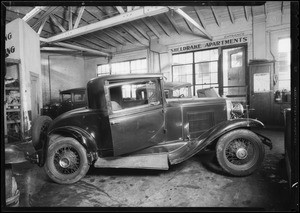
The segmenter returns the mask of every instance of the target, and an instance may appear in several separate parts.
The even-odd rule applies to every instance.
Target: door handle
[[[112,125],[119,125],[119,122],[113,121],[109,123]]]

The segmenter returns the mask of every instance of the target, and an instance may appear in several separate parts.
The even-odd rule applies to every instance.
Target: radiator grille
[[[186,115],[188,115],[189,127],[190,136],[194,138],[200,136],[203,132],[207,130],[211,127],[213,126],[213,113],[211,112],[204,112],[206,113],[200,112],[190,112]]]

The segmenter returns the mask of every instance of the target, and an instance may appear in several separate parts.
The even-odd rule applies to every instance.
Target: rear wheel
[[[244,176],[249,175],[255,171],[261,164],[264,158],[265,151],[260,139],[256,134],[251,131],[244,129],[238,129],[240,130],[235,130],[228,133],[222,136],[217,143],[216,148],[216,153],[218,161],[221,166],[224,170],[230,174],[237,176]]]
[[[44,168],[48,176],[55,182],[62,184],[70,184],[74,183],[78,181],[85,176],[89,168],[86,151],[84,147],[75,139],[71,137],[65,137],[54,135],[50,140],[47,156],[46,162]]]

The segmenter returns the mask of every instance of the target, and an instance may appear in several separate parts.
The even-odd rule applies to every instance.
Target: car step
[[[163,170],[167,170],[169,169],[168,160],[168,153],[155,153],[151,154],[147,154],[133,155],[121,157],[112,157],[100,158],[95,162],[94,166],[98,168],[127,168],[146,169]]]

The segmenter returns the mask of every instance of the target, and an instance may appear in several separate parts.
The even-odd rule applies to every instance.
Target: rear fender
[[[97,147],[96,143],[94,139],[89,133],[82,129],[77,127],[71,126],[66,126],[58,128],[52,130],[48,133],[47,140],[43,146],[43,150],[38,151],[39,163],[38,161],[39,166],[43,166],[45,162],[47,156],[47,152],[49,144],[50,136],[53,134],[57,134],[65,136],[69,136],[74,138],[77,139],[80,144],[85,148],[87,152],[88,160],[89,164],[93,164],[91,163],[98,159],[97,148]]]
[[[190,141],[181,147],[169,153],[169,158],[170,164],[177,164],[182,162],[186,160],[196,154],[208,145],[210,144],[218,138],[230,131],[240,128],[264,127],[263,123],[257,120],[253,119],[246,119],[242,118],[244,119],[237,119],[225,121],[218,124],[207,131],[197,138]]]

